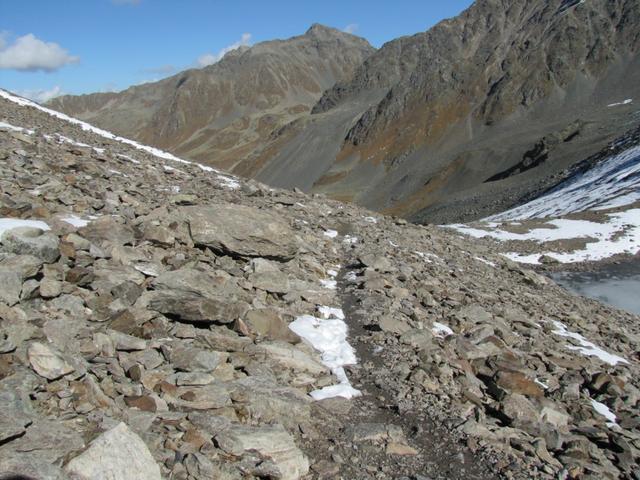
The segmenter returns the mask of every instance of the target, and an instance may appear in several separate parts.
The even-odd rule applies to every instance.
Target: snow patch
[[[354,271],[349,271],[345,277],[346,280],[350,282],[356,282],[357,280],[357,273]]]
[[[534,382],[546,390],[547,389],[549,389],[549,386],[545,383],[538,379],[535,379]]]
[[[167,172],[176,172],[180,174],[187,175],[186,172],[183,171],[168,165],[163,165],[163,169]]]
[[[239,189],[241,185],[237,179],[228,176],[222,175],[217,175],[217,178],[224,187],[234,190]]]
[[[620,102],[618,102],[607,105],[608,108],[613,107],[631,104],[633,101],[633,99],[629,98],[630,99],[626,99]]]
[[[15,126],[5,122],[0,122],[0,130],[6,130],[20,132],[30,135],[34,133],[34,131],[23,127]]]
[[[590,399],[592,406],[597,413],[603,416],[608,420],[606,424],[610,428],[617,426],[617,419],[616,415],[612,412],[606,404],[599,402],[595,400]]]
[[[369,216],[365,216],[364,219],[365,221],[373,224],[377,224],[377,219],[375,217]]]
[[[343,239],[343,243],[346,244],[350,245],[355,244],[358,242],[358,238],[354,236],[349,235],[345,235]]]
[[[298,317],[288,326],[291,330],[306,341],[321,354],[322,363],[329,368],[340,383],[310,392],[310,396],[316,400],[320,400],[340,396],[348,399],[360,396],[361,392],[352,387],[344,370],[344,366],[357,364],[355,352],[347,340],[348,329],[346,323],[340,319],[320,319],[310,315],[305,315]]]
[[[338,233],[336,230],[329,229],[325,231],[324,230],[324,235],[329,238],[333,238],[337,237]]]
[[[324,306],[318,306],[317,308],[323,319],[336,318],[342,320],[346,319],[343,310],[339,308]]]
[[[496,264],[495,263],[485,259],[481,257],[475,256],[474,259],[486,264],[490,266],[495,268],[496,266]]]
[[[619,363],[630,363],[625,359],[614,354],[611,354],[602,349],[591,342],[587,341],[583,336],[577,333],[569,331],[564,323],[557,321],[553,321],[553,323],[556,328],[553,332],[555,334],[561,336],[575,339],[581,346],[566,345],[566,348],[577,351],[586,356],[596,356],[605,363],[616,366]]]
[[[337,288],[337,281],[333,279],[321,279],[320,282],[322,286],[323,287],[332,290],[336,290]]]
[[[418,251],[414,251],[413,253],[428,263],[433,263],[434,260],[440,260],[440,258],[438,255],[430,253],[426,253]]]
[[[117,154],[117,157],[121,158],[135,164],[140,164],[140,161],[137,160],[130,156],[123,154]]]
[[[434,336],[442,338],[454,334],[453,330],[449,327],[439,322],[433,322],[433,325],[431,330]]]
[[[497,224],[490,223],[486,225],[493,230],[483,230],[461,225],[449,226],[460,232],[476,238],[490,237],[500,241],[534,241],[539,243],[558,240],[581,239],[593,239],[582,249],[569,252],[544,252],[532,254],[520,254],[511,252],[503,255],[508,258],[519,263],[538,264],[541,255],[546,255],[562,263],[569,263],[601,260],[619,254],[629,254],[633,255],[640,251],[640,209],[631,209],[622,212],[607,214],[608,221],[602,223],[583,220],[555,219],[547,222],[551,228],[538,228],[521,234],[504,231],[497,228]]]
[[[99,217],[95,216],[89,216],[85,219],[74,215],[68,215],[59,219],[66,223],[73,225],[74,227],[81,228],[87,226],[90,222]]]

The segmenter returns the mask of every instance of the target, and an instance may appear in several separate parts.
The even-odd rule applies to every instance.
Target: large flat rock
[[[196,245],[206,246],[233,256],[246,257],[263,257],[283,261],[289,260],[295,256],[299,248],[298,239],[286,221],[278,215],[249,206],[230,204],[183,207],[180,211],[189,224],[192,238]]]

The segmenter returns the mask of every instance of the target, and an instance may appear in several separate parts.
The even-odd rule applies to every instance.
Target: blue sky
[[[311,24],[316,22],[342,29],[348,29],[365,38],[376,47],[397,37],[424,31],[442,19],[455,16],[471,4],[472,0],[367,0],[325,0],[321,1],[265,0],[234,1],[172,0],[0,0],[0,87],[41,99],[54,93],[84,93],[122,89],[134,84],[155,80],[184,69],[215,61],[226,48],[278,38],[286,38],[304,33]]]

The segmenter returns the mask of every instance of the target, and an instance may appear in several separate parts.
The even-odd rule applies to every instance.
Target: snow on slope
[[[640,146],[635,146],[602,162],[582,175],[569,180],[550,192],[526,204],[496,215],[487,218],[488,221],[500,221],[550,217],[557,217],[571,213],[587,210],[601,210],[630,204],[640,200]]]
[[[6,90],[0,89],[0,97],[1,97],[20,105],[35,108],[57,118],[79,126],[85,131],[89,131],[105,138],[123,143],[146,152],[159,158],[179,163],[186,164],[195,165],[205,172],[212,172],[217,174],[217,178],[228,188],[234,189],[241,187],[236,178],[227,174],[223,174],[218,170],[211,167],[188,161],[180,158],[170,153],[157,148],[141,144],[137,142],[114,134],[67,115],[45,107],[27,99],[12,94]],[[60,138],[73,143],[78,143],[64,137],[60,136]]]
[[[538,251],[531,253],[531,248],[523,248],[524,252],[508,252],[503,254],[509,259],[522,263],[539,264],[542,255],[562,263],[570,263],[601,260],[619,254],[636,255],[640,250],[640,209],[634,207],[640,200],[640,146],[635,146],[602,161],[589,170],[571,178],[537,199],[502,213],[491,216],[472,226],[459,224],[447,226],[475,238],[490,237],[502,242],[510,241],[510,247],[517,249],[517,242],[536,242],[542,245]],[[568,241],[582,240],[580,248],[572,250],[560,250],[557,245],[546,245],[546,242]],[[593,212],[594,219],[580,220],[559,217],[586,211]],[[625,210],[611,213],[599,212],[617,207],[629,207]],[[552,218],[542,223],[538,219]]]

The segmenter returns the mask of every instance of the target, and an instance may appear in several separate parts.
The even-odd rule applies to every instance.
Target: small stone
[[[70,365],[48,346],[37,342],[30,344],[27,352],[29,361],[32,367],[37,374],[49,380],[55,380],[74,371],[74,368]]]
[[[151,412],[157,411],[157,406],[155,400],[149,396],[125,396],[124,401],[127,406],[131,408],[136,408],[142,411]]]
[[[386,450],[387,455],[412,456],[419,454],[417,450],[405,444],[397,442],[388,442]]]
[[[23,281],[22,275],[18,272],[13,270],[9,270],[5,268],[0,268],[0,300],[10,306],[12,306],[19,302],[22,289]]]
[[[148,343],[143,339],[114,330],[110,330],[108,334],[112,341],[116,349],[120,351],[137,351],[146,349]]]
[[[384,315],[378,319],[378,325],[382,331],[392,333],[401,334],[407,332],[412,329],[408,322],[403,319],[397,317],[390,314],[386,314],[388,315]]]
[[[280,340],[292,343],[296,343],[300,342],[300,338],[288,327],[288,324],[276,310],[268,308],[251,310],[246,314],[244,322],[252,334],[274,340]]]
[[[49,277],[46,277],[41,280],[39,288],[40,296],[46,299],[54,298],[58,296],[62,293],[62,283],[59,281]]]
[[[76,267],[72,268],[66,273],[65,280],[71,283],[75,284],[79,286],[86,286],[91,284],[94,280],[94,276],[92,270],[82,267]]]

